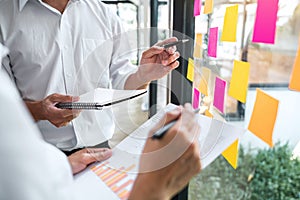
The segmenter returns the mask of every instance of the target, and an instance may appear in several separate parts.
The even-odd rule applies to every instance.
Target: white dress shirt
[[[60,199],[58,200],[72,199],[73,178],[71,168],[65,155],[55,147],[45,142],[42,138],[39,132],[18,93],[8,76],[1,69],[0,72],[0,135],[0,186],[0,199],[7,200],[49,200]],[[1,59],[1,54],[6,52],[0,43],[0,61]]]
[[[135,72],[137,68],[131,64],[128,55],[131,49],[126,36],[118,19],[100,0],[70,0],[63,14],[39,0],[0,0],[0,42],[10,49],[9,55],[4,58],[3,66],[15,83],[23,99],[40,100],[51,94],[56,93],[72,95],[80,95],[98,87],[107,88],[124,89],[124,85],[129,75]],[[112,110],[105,111],[84,111],[66,127],[57,128],[48,121],[41,121],[37,123],[45,140],[64,150],[69,150],[79,147],[95,145],[110,139],[114,131],[114,123]]]

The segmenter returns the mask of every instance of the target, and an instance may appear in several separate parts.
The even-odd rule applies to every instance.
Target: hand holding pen
[[[155,132],[152,136],[152,139],[161,139],[174,125],[178,122],[178,118],[176,119],[175,119],[166,124],[161,128]],[[200,110],[199,108],[193,111],[194,114],[195,112],[195,114],[199,112]]]
[[[142,160],[148,160],[145,165],[141,165],[140,172],[147,172],[163,168],[179,160],[178,159],[186,154],[186,157],[192,157],[192,155],[190,154],[199,155],[199,140],[200,128],[197,121],[193,108],[190,104],[185,104],[184,107],[181,106],[169,112],[167,112],[164,116],[149,133],[149,137],[146,142],[145,148],[142,155]],[[164,125],[169,123],[174,120],[178,121],[168,130],[164,136],[159,139],[152,139],[152,135]],[[197,163],[193,162],[192,165],[196,166]],[[181,165],[181,161],[179,164]]]

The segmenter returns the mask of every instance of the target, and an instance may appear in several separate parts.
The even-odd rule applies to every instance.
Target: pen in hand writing
[[[176,120],[173,120],[166,125],[161,128],[152,135],[152,139],[160,139],[167,133],[170,128],[174,126],[174,125],[178,120],[179,119],[174,119]],[[200,108],[197,109],[192,112],[197,113],[200,111]]]

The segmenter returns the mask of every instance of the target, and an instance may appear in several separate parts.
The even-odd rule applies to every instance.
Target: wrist
[[[148,79],[147,79],[146,75],[144,75],[142,71],[140,69],[135,73],[136,79],[139,83],[141,89],[142,88],[146,88],[152,80]]]
[[[146,89],[150,82],[151,81],[147,81],[143,76],[140,71],[139,69],[138,71],[130,75],[127,79],[125,83],[125,87],[123,87],[127,90],[133,90],[142,89]]]
[[[44,120],[45,120],[45,118],[43,114],[42,113],[42,101],[32,101],[26,100],[25,103],[27,107],[35,121]]]

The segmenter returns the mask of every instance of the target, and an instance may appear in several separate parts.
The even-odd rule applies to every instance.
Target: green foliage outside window
[[[274,148],[260,150],[256,153],[250,152],[246,152],[242,147],[239,151],[239,166],[236,171],[227,163],[225,159],[221,156],[206,169],[201,172],[198,176],[194,178],[190,184],[189,195],[189,199],[194,200],[227,200],[231,199],[236,200],[242,199],[261,200],[289,200],[300,199],[300,159],[291,159],[292,155],[292,152],[288,145],[276,144]]]

